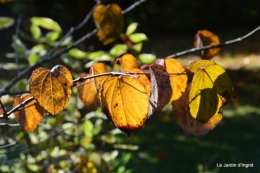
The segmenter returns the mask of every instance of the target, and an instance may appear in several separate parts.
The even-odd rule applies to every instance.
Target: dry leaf
[[[38,126],[41,122],[43,118],[44,116],[45,118],[45,110],[38,104],[36,100],[32,100],[32,101],[28,103],[23,107],[19,109],[20,110],[14,112],[15,118],[16,120],[25,131],[29,132],[33,132]],[[13,107],[15,107],[19,105],[19,104],[32,97],[32,95],[30,94],[25,94],[21,96],[16,96],[14,100]]]
[[[72,87],[73,83],[72,76],[69,70],[65,67],[61,65],[57,65],[50,70],[45,68],[41,67],[33,71],[32,75],[29,81],[29,89],[32,95],[45,110],[53,115],[55,115],[62,111],[68,102],[72,91]]]

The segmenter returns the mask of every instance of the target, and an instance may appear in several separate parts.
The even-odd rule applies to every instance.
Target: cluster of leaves
[[[113,135],[119,132],[112,129],[107,136],[101,134],[106,117],[119,129],[129,136],[141,128],[149,117],[159,112],[166,106],[171,104],[175,120],[185,131],[201,137],[214,128],[222,120],[222,109],[232,95],[233,91],[231,81],[224,69],[210,59],[218,53],[219,48],[204,50],[199,52],[202,59],[193,62],[185,69],[178,60],[171,58],[155,60],[155,56],[150,54],[138,54],[141,50],[143,41],[148,40],[144,33],[134,33],[137,27],[137,23],[131,23],[123,35],[124,23],[121,9],[116,3],[108,6],[98,5],[92,14],[98,29],[97,36],[104,45],[110,44],[120,37],[124,43],[113,46],[110,51],[85,52],[75,48],[71,49],[61,57],[65,64],[73,69],[81,66],[76,64],[81,60],[89,59],[84,68],[89,68],[89,73],[83,73],[78,76],[62,65],[58,65],[50,69],[41,67],[34,70],[29,80],[29,92],[15,97],[12,111],[6,112],[3,107],[2,115],[8,119],[13,112],[16,120],[25,131],[32,132],[38,127],[42,132],[38,135],[45,140],[48,132],[53,132],[50,126],[43,127],[39,125],[47,113],[52,115],[63,114],[56,118],[52,117],[47,120],[46,125],[49,121],[58,128],[62,121],[67,121],[61,125],[64,133],[68,134],[67,140],[77,141],[72,147],[77,148],[73,155],[75,163],[79,165],[75,170],[85,172],[90,169],[98,170],[95,165],[106,165],[98,168],[107,171],[112,169],[105,163],[114,159],[116,150],[111,152],[108,159],[105,153],[100,156],[95,150],[95,146],[91,145],[96,138],[110,144],[114,144]],[[54,21],[48,18],[31,17],[29,28],[32,37],[25,36],[37,45],[28,50],[21,40],[14,38],[14,46],[18,51],[19,58],[26,58],[31,66],[38,62],[50,51],[53,46],[70,46],[73,42],[72,37],[67,37],[61,41],[57,41],[62,33],[61,27]],[[195,49],[219,44],[219,38],[208,30],[200,30],[195,37]],[[75,95],[74,87],[77,88],[77,94],[86,107],[98,110],[88,114],[84,117],[72,106],[68,104],[71,99],[71,94]],[[59,159],[68,158],[68,148],[62,149],[51,144],[50,153]],[[38,155],[29,169],[33,171],[40,171],[39,163],[43,164],[47,154]],[[71,163],[60,162],[51,169],[55,167],[71,169]],[[106,61],[115,62],[113,70],[109,67],[98,61]],[[35,145],[41,141],[32,135]],[[28,161],[31,157],[23,155],[22,159]],[[86,134],[80,140],[76,134]],[[64,115],[64,110],[70,110],[69,115]],[[81,146],[85,149],[83,155],[80,150]],[[99,106],[102,106],[104,114],[100,112]],[[61,143],[59,138],[51,141]],[[8,54],[9,57],[15,57],[17,54]],[[128,155],[124,163],[129,160],[130,155]],[[45,28],[49,32],[45,32],[40,28]],[[119,167],[119,172],[125,169]],[[119,60],[121,67],[117,66]],[[146,65],[140,66],[139,62]],[[77,77],[73,81],[73,75]],[[80,127],[74,129],[75,125]],[[132,54],[137,55],[136,59]],[[90,154],[86,155],[87,150]]]

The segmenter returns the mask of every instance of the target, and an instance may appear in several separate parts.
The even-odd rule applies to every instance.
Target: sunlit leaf
[[[122,72],[127,72],[133,70],[131,69],[135,69],[139,68],[139,64],[137,60],[133,55],[129,54],[126,54],[122,56],[121,59],[121,66]]]
[[[217,65],[210,65],[203,69],[196,72],[193,77],[190,91],[189,100],[189,104],[191,116],[200,121],[205,122],[207,121],[215,115],[218,114],[223,105],[227,103],[232,93],[232,84],[229,76],[221,66]]]
[[[169,102],[170,103],[175,100],[179,99],[185,90],[187,85],[188,78],[186,73],[185,70],[182,65],[178,60],[172,58],[170,59],[166,59],[165,62],[166,70],[168,73],[170,78],[170,82],[172,89],[173,92],[171,98]]]
[[[49,42],[47,43],[51,42],[54,42],[59,38],[60,34],[60,32],[56,31],[51,31],[47,33],[46,34],[46,35],[40,39],[42,42]],[[62,45],[65,43],[63,42],[61,45]]]
[[[206,66],[217,64],[213,61],[209,60],[203,60],[199,59],[199,60],[194,61],[187,66],[187,69],[192,72],[195,73],[199,70],[201,70],[203,68],[208,67]]]
[[[37,40],[39,39],[41,35],[41,31],[39,27],[37,25],[33,24],[30,26],[30,30],[34,39]]]
[[[199,30],[196,35],[195,38],[195,43],[194,41],[195,48],[200,48],[206,46],[212,45],[216,45],[220,43],[218,36],[207,30]],[[200,51],[200,54],[203,59],[210,59],[214,56],[219,52],[220,48],[214,48],[212,49],[211,49]]]
[[[108,71],[106,67],[103,63],[95,63],[93,66],[93,75],[104,74],[102,73],[107,73]],[[103,82],[108,78],[111,76],[109,75],[105,75],[107,76],[103,76],[97,77],[94,79],[97,92],[99,92],[101,87],[102,87]]]
[[[121,12],[121,8],[116,4],[111,4],[107,6],[101,4],[99,5],[98,5],[93,13],[93,17],[97,26],[98,30],[97,34],[99,38],[100,41],[105,45],[109,44],[113,42],[118,38],[119,38],[123,31],[124,27],[124,21],[123,16]]]
[[[182,129],[196,136],[201,137],[203,136],[216,127],[216,125],[220,122],[222,118],[222,114],[221,111],[217,113],[210,119],[206,122],[201,122],[193,118],[190,113],[189,103],[190,87],[189,85],[186,90],[179,100],[173,101],[172,107],[174,116],[177,123],[178,124],[179,124]]]
[[[145,64],[147,64],[151,63],[155,61],[156,57],[154,54],[140,54],[138,57],[141,62]]]
[[[158,64],[153,64],[149,66],[150,72],[151,89],[150,92],[150,101],[148,117],[149,117],[155,113],[156,113],[160,112],[169,101],[173,92],[171,87],[170,82],[169,76],[164,67]]]
[[[138,24],[137,22],[134,22],[132,23],[127,27],[126,34],[128,36],[135,32],[136,28],[137,28]]]
[[[130,34],[129,39],[134,43],[138,43],[143,41],[147,41],[148,39],[148,37],[143,33],[135,33],[131,35]]]
[[[87,53],[80,50],[76,48],[74,48],[69,51],[69,55],[75,58],[81,59],[86,57],[87,55]]]
[[[111,60],[112,58],[112,56],[108,53],[102,51],[98,51],[96,52],[92,52],[88,54],[88,59],[93,60],[104,60],[102,61],[107,60]]]
[[[35,64],[39,59],[40,58],[38,54],[30,54],[28,58],[29,65],[31,66]]]
[[[0,30],[3,29],[7,28],[13,25],[14,21],[14,19],[9,17],[0,17]]]
[[[92,122],[88,119],[85,119],[84,123],[83,127],[84,125],[84,134],[87,136],[85,137],[92,138],[93,136],[93,132],[94,126]]]
[[[32,75],[29,81],[29,89],[34,98],[35,98],[44,109],[53,115],[54,115],[62,111],[68,102],[72,91],[72,84],[73,86],[72,76],[69,70],[65,67],[61,65],[57,65],[50,70],[45,68],[41,67],[33,71]]]
[[[101,89],[101,101],[105,112],[108,117],[115,125],[129,136],[134,132],[137,132],[143,125],[147,118],[149,103],[149,99],[148,94],[145,87],[143,83],[139,81],[135,78],[131,76],[124,76],[116,77],[117,76],[106,79]]]
[[[54,31],[61,32],[62,30],[58,23],[53,20],[49,18],[41,17],[33,17],[29,20],[31,20],[32,24],[42,27],[46,29],[52,30]]]
[[[123,44],[118,44],[114,46],[110,49],[110,54],[116,57],[122,56],[121,55],[126,53],[128,48],[127,49],[127,45]]]
[[[84,81],[81,81],[77,82],[77,87],[78,95],[80,99],[84,104],[86,106],[91,109],[96,109],[99,105],[100,107],[100,102],[98,97],[96,88],[94,80],[94,78],[89,79]],[[81,78],[89,76],[92,76],[92,74],[90,74],[82,73],[80,76]]]
[[[25,131],[29,132],[33,132],[38,126],[41,122],[43,118],[44,116],[45,118],[45,110],[38,104],[36,100],[32,100],[32,101],[28,103],[23,107],[19,109],[20,110],[14,112],[15,118],[16,120]],[[30,94],[25,94],[21,96],[16,96],[14,100],[13,107],[15,107],[24,101],[32,97],[32,95]]]

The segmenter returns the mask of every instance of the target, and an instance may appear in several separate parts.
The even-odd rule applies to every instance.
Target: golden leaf
[[[93,75],[96,75],[101,74],[109,72],[108,71],[106,67],[103,63],[96,63],[92,66],[93,70]],[[103,83],[107,78],[111,77],[111,75],[105,75],[107,76],[102,76],[94,78],[96,88],[97,92],[98,93]]]
[[[221,111],[217,113],[210,119],[206,122],[201,122],[193,118],[190,113],[189,103],[190,87],[189,85],[186,90],[182,96],[177,100],[172,102],[172,108],[176,122],[179,124],[182,129],[196,136],[201,137],[203,136],[216,127],[216,125],[220,122],[222,118],[222,114]]]
[[[68,102],[72,91],[72,87],[73,83],[72,76],[69,70],[65,67],[61,65],[57,65],[50,70],[45,68],[41,67],[33,71],[32,75],[29,81],[29,89],[34,98],[38,101],[39,105],[43,107],[45,110],[53,115],[57,114],[64,109],[64,108]]]
[[[98,36],[100,41],[105,45],[109,44],[113,42],[118,38],[119,38],[123,31],[124,27],[124,21],[123,16],[121,12],[121,8],[116,4],[111,4],[107,6],[101,4],[99,5],[98,5],[93,13],[93,17],[97,26],[98,30],[97,35]]]
[[[149,99],[147,91],[143,83],[137,79],[131,76],[121,76],[119,77],[112,77],[105,80],[101,89],[101,102],[105,112],[108,117],[115,125],[129,136],[134,132],[137,132],[143,125],[147,118],[149,105]]]
[[[183,67],[179,61],[175,59],[171,58],[172,59],[166,59],[165,62],[166,70],[169,74],[171,87],[172,87],[172,95],[170,100],[168,104],[172,103],[171,102],[176,100],[179,99],[185,90],[187,85],[188,78],[184,68]]]
[[[218,36],[207,30],[199,30],[196,35],[195,38],[195,43],[194,41],[195,48],[200,48],[206,46],[216,45],[220,43]],[[200,56],[201,54],[202,59],[210,59],[217,54],[220,50],[220,48],[215,48],[211,49],[200,51]]]
[[[226,104],[232,93],[232,84],[230,78],[222,67],[218,65],[209,65],[204,69],[198,70],[194,75],[191,86],[189,98],[189,104],[191,116],[200,121],[205,122],[207,121],[215,115],[218,114],[223,105]]]
[[[78,82],[77,83],[78,88],[77,86],[78,95],[80,99],[88,108],[95,109],[99,106],[100,106],[100,101],[98,97],[97,92],[94,81],[94,78],[91,78],[86,81],[82,81]],[[90,74],[82,73],[80,76],[80,78],[83,78],[89,76],[93,76]]]
[[[139,65],[138,61],[137,60],[133,55],[129,54],[126,54],[122,56],[121,59],[121,66],[122,72],[127,72],[133,70],[131,69],[136,69],[140,68]]]
[[[20,110],[14,112],[15,118],[16,120],[25,131],[29,132],[33,132],[38,126],[41,122],[43,117],[45,117],[45,110],[38,104],[36,100],[33,99],[32,101],[28,103],[23,107],[19,109]],[[15,107],[17,106],[24,101],[28,99],[33,96],[30,94],[24,94],[21,96],[16,96],[14,100],[13,107]]]
[[[187,66],[187,69],[192,72],[195,73],[199,70],[200,70],[210,65],[212,65],[217,64],[213,61],[209,60],[200,60],[202,59],[194,61]]]

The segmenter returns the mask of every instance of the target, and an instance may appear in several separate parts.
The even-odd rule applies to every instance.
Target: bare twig
[[[11,147],[17,144],[17,142],[14,143],[5,145],[1,145],[0,148],[1,149]]]
[[[12,124],[4,123],[0,123],[0,126],[4,126],[13,127],[20,126],[20,124]]]
[[[195,53],[200,51],[207,50],[209,49],[222,47],[236,43],[237,43],[244,40],[248,38],[254,34],[258,31],[260,30],[260,26],[256,28],[247,34],[243,36],[236,39],[230,40],[231,41],[226,41],[226,42],[215,45],[205,46],[201,48],[194,48],[187,50],[174,54],[167,56],[166,59],[171,58],[175,58],[189,54]]]

